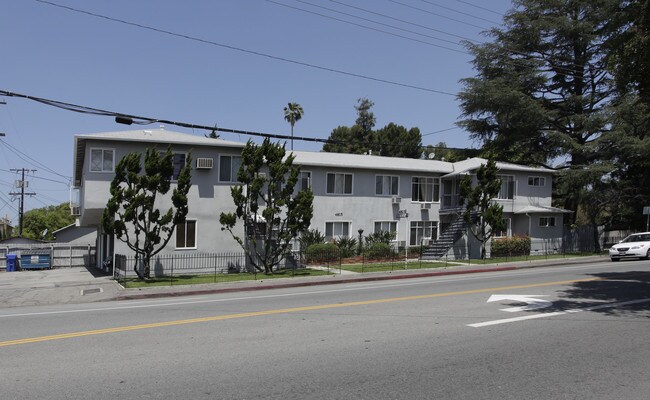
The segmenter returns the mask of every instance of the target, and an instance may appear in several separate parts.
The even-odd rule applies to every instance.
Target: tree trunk
[[[597,224],[594,222],[592,222],[593,230],[594,250],[595,253],[600,253],[601,251],[599,239],[599,235],[598,228]]]
[[[143,269],[143,275],[145,279],[149,279],[150,277],[150,261],[148,258],[144,258],[146,259],[143,259],[144,268]]]

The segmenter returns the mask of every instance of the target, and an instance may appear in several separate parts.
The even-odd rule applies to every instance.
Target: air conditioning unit
[[[431,203],[421,203],[421,209],[431,209]]]
[[[80,216],[80,206],[71,206],[71,216]]]
[[[197,158],[196,161],[196,169],[212,169],[213,167],[213,158]]]
[[[424,246],[429,246],[430,244],[430,239],[422,239],[421,243],[423,247]]]
[[[392,204],[397,204],[401,203],[401,197],[392,197]]]

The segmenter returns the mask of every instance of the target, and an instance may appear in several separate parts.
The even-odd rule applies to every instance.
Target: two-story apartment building
[[[310,227],[324,233],[328,239],[344,236],[357,237],[362,229],[364,235],[379,231],[394,231],[399,245],[426,245],[435,240],[454,220],[460,207],[458,193],[460,179],[476,170],[486,160],[475,158],[455,163],[434,160],[410,159],[365,155],[294,151],[295,163],[301,167],[300,188],[310,187],[314,194],[314,214]],[[171,144],[178,171],[184,164],[188,153],[192,155],[192,186],[188,195],[189,211],[186,222],[175,230],[175,236],[163,252],[219,252],[240,250],[237,243],[220,228],[219,214],[234,210],[229,187],[235,184],[243,143],[186,134],[159,129],[75,135],[74,183],[78,191],[78,201],[73,207],[80,220],[80,226],[97,226],[99,261],[115,253],[130,254],[126,245],[103,233],[100,224],[101,216],[110,194],[109,189],[117,162],[125,155],[133,151],[144,152],[146,148],[155,147],[163,151]],[[503,186],[496,201],[503,205],[508,228],[499,235],[526,235],[531,237],[561,240],[564,210],[551,207],[551,170],[498,162]],[[167,200],[160,200],[160,206],[169,207]]]

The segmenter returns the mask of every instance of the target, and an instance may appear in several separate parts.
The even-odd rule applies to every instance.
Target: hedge
[[[305,254],[307,263],[325,263],[327,262],[338,261],[340,252],[338,246],[334,243],[322,243],[310,245],[306,250],[306,254]]]
[[[516,236],[509,238],[503,238],[493,239],[491,243],[491,257],[520,256],[529,255],[531,250],[531,241],[530,237],[520,237]]]

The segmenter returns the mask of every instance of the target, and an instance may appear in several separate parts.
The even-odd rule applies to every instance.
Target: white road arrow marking
[[[537,298],[540,297],[549,297],[545,295],[492,295],[486,302],[493,302],[507,300],[518,302],[526,303],[526,306],[513,307],[509,308],[501,309],[501,311],[512,312],[527,311],[550,307],[553,303],[550,301]]]
[[[511,318],[466,325],[470,327],[478,328],[502,324],[523,321],[557,316],[588,311],[592,311],[601,309],[621,307],[630,305],[650,302],[650,298],[644,298],[646,299],[633,300],[624,302],[612,303],[588,307],[581,309],[570,309],[565,311],[561,311],[548,313],[543,313]]]

